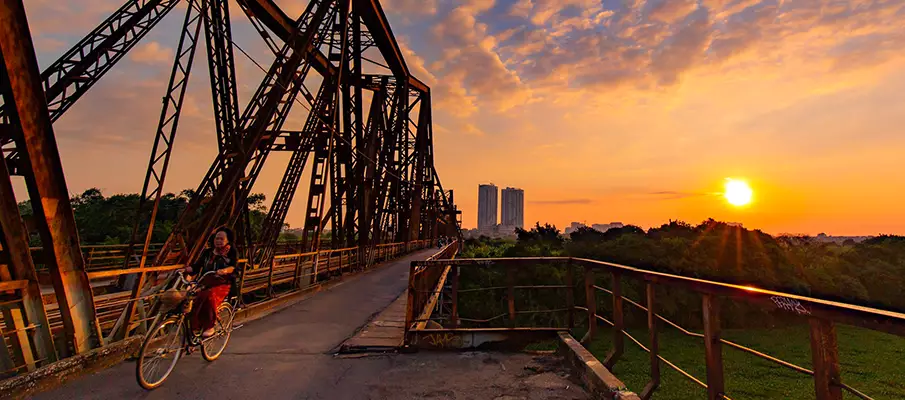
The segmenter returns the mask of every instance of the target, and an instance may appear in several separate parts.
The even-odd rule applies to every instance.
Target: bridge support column
[[[22,0],[0,0],[0,48],[6,69],[9,73],[9,81],[13,100],[9,105],[13,129],[21,129],[21,136],[17,138],[17,146],[25,157],[23,169],[44,249],[44,260],[51,274],[64,327],[73,351],[78,354],[100,346],[100,330],[96,319],[92,294],[79,245],[78,233],[60,158],[48,111],[33,45]]]
[[[843,398],[841,387],[837,384],[841,382],[839,360],[835,324],[831,321],[814,318],[809,319],[810,327],[810,340],[813,364],[816,399],[821,400],[839,400]]]

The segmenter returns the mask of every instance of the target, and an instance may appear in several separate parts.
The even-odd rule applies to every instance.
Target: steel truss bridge
[[[196,260],[211,233],[220,226],[234,227],[247,266],[242,293],[261,291],[268,297],[282,285],[292,291],[314,283],[322,274],[364,267],[432,244],[440,236],[459,236],[459,215],[451,191],[444,190],[434,166],[430,88],[411,73],[378,0],[311,0],[298,18],[289,17],[273,0],[238,0],[239,9],[230,9],[228,0],[126,0],[122,6],[44,70],[39,70],[22,0],[0,0],[0,144],[5,162],[0,162],[0,300],[4,305],[2,339],[1,362],[0,374],[18,374],[126,338],[141,329],[153,289],[162,274]],[[119,248],[82,250],[54,132],[54,124],[170,13],[185,12],[170,76],[165,88],[162,108],[146,172],[130,245]],[[206,52],[216,130],[218,153],[165,243],[155,245],[151,240],[191,72],[198,52]],[[235,52],[247,53],[233,42],[230,15],[239,12],[247,17],[273,55],[270,65],[260,65],[265,75],[244,108],[238,103]],[[247,200],[271,152],[290,152],[290,159],[258,237],[251,237]],[[308,185],[303,239],[290,249],[280,249],[276,242],[299,185]],[[30,249],[10,177],[24,176],[42,249]],[[102,279],[116,279],[127,275],[138,278],[127,291],[96,296],[91,287]],[[283,129],[291,109],[303,109],[308,115],[301,132]],[[86,262],[86,254],[96,251],[116,255],[99,269]],[[42,293],[41,277],[49,277],[53,290]],[[331,243],[321,243],[322,231],[332,231]],[[380,55],[382,62],[372,60],[364,53]],[[307,167],[311,181],[301,182]]]

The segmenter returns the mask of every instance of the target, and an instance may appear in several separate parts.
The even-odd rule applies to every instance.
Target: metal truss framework
[[[269,267],[289,209],[310,159],[311,163],[302,252],[325,248],[356,247],[366,263],[377,244],[459,235],[458,214],[450,191],[443,191],[433,163],[430,88],[411,75],[378,0],[311,0],[302,15],[293,21],[271,0],[236,0],[275,57],[258,88],[243,110],[239,108],[228,0],[182,0],[187,6],[143,185],[130,250],[140,259],[133,299],[144,285],[146,268],[175,263],[190,263],[197,257],[213,230],[220,226],[238,227],[253,267]],[[0,281],[24,282],[22,323],[39,326],[28,333],[42,363],[87,351],[103,343],[95,312],[52,125],[180,2],[176,0],[126,0],[124,5],[39,74],[22,0],[0,0],[0,124],[0,146],[4,160],[0,175]],[[151,260],[149,248],[188,82],[199,42],[206,47],[216,131],[218,153],[163,248]],[[24,176],[44,251],[41,259],[50,271],[66,334],[65,351],[57,353],[47,323],[28,242],[10,182],[12,175]],[[258,238],[251,238],[246,201],[271,151],[293,152]],[[390,70],[384,75],[364,74],[365,50],[376,47]],[[302,131],[283,130],[283,125],[296,102],[309,113]],[[309,78],[320,83],[315,95],[305,85]],[[322,245],[321,238],[328,226],[332,234],[329,244]],[[130,322],[135,312],[130,304],[123,316]],[[129,335],[128,323],[115,336]]]

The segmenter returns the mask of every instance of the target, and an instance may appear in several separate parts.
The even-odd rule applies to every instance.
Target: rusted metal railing
[[[413,264],[410,268],[407,295],[407,302],[405,330],[406,334],[416,323],[421,329],[427,324],[430,312],[435,308],[440,294],[440,290],[448,278],[451,268],[447,266],[429,269],[419,268]],[[459,250],[459,241],[455,240],[443,247],[441,251],[429,257],[427,261],[454,259]],[[429,292],[429,295],[422,295]]]
[[[602,362],[609,370],[623,357],[626,337],[650,355],[650,379],[641,392],[641,398],[649,400],[660,385],[661,362],[707,390],[707,399],[729,399],[725,385],[722,351],[724,345],[813,378],[817,399],[840,400],[844,391],[864,400],[871,397],[841,381],[835,324],[840,323],[905,336],[905,314],[777,292],[746,286],[729,284],[645,270],[617,264],[578,258],[555,257],[551,258],[513,258],[434,260],[413,262],[409,288],[410,307],[414,308],[407,316],[406,328],[417,332],[416,324],[429,320],[445,322],[445,329],[454,330],[463,322],[501,324],[497,320],[508,318],[505,325],[510,329],[555,329],[570,330],[575,327],[574,313],[579,312],[586,314],[588,329],[581,343],[588,344],[598,336],[597,327],[600,322],[612,326],[611,349]],[[721,338],[720,306],[727,298],[778,312],[808,319],[812,364],[810,369]],[[706,373],[705,379],[697,378],[665,358],[659,352],[659,322],[677,329],[684,334],[704,341]],[[701,295],[703,333],[697,333],[686,329],[657,313],[656,288],[660,286],[681,289]],[[498,315],[482,319],[468,319],[458,315],[460,295],[483,291],[503,292],[495,299],[505,303],[505,311]],[[534,310],[517,309],[516,295],[521,291],[563,290],[565,307]],[[461,268],[497,268],[504,285],[463,289],[458,275]],[[547,265],[558,271],[561,281],[551,285],[528,285],[516,283],[515,275],[539,264]],[[624,313],[625,303],[647,312],[648,336],[645,344],[626,331]],[[526,327],[518,324],[519,314],[566,313],[563,326]],[[437,295],[442,292],[451,299],[451,314],[438,319],[429,300]],[[646,306],[627,297],[623,291],[626,280],[642,284]],[[598,312],[598,295],[602,292],[611,296],[612,312],[606,316]],[[584,288],[585,306],[575,305],[576,288]],[[574,273],[576,269],[583,274],[581,285],[576,287]],[[604,275],[609,277],[610,288],[597,284]],[[443,279],[452,279],[452,285],[445,288]]]

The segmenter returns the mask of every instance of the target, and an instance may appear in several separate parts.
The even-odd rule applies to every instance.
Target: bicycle
[[[140,386],[147,390],[152,390],[160,386],[174,370],[176,363],[183,354],[188,355],[200,347],[203,359],[209,362],[216,360],[223,352],[229,340],[231,332],[236,329],[232,325],[239,299],[238,295],[231,293],[228,299],[220,304],[217,309],[217,319],[214,335],[208,338],[202,338],[200,332],[194,333],[187,316],[191,309],[193,300],[202,289],[198,282],[215,271],[210,271],[191,281],[185,279],[182,272],[177,272],[175,288],[187,287],[185,298],[171,309],[161,314],[155,321],[159,321],[150,329],[141,346],[136,366],[136,377]],[[163,365],[162,374],[158,377],[153,375]],[[162,348],[154,347],[163,344]]]

